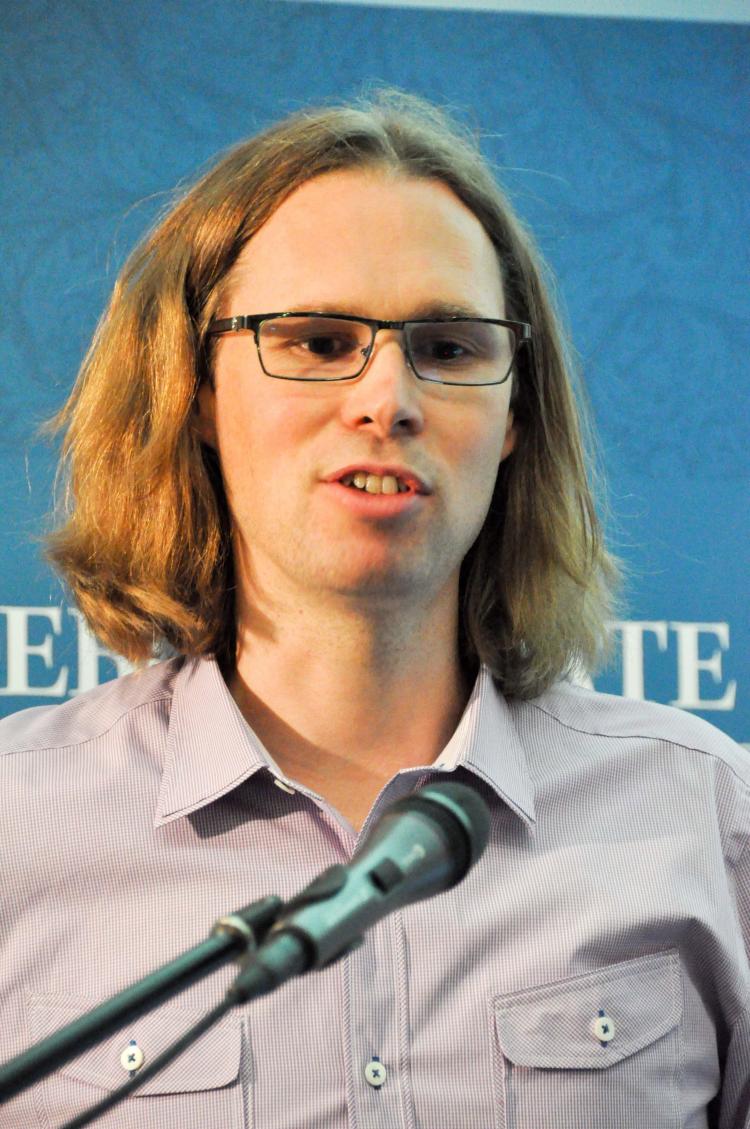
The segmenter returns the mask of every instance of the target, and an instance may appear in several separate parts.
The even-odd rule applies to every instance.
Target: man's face
[[[460,563],[478,535],[488,509],[500,461],[512,450],[514,435],[509,406],[511,383],[484,387],[445,386],[418,380],[406,362],[399,330],[381,330],[365,372],[355,380],[338,383],[307,383],[269,378],[261,369],[252,333],[228,334],[217,340],[214,387],[201,387],[198,424],[203,439],[218,450],[234,528],[238,581],[251,600],[261,592],[302,601],[335,595],[388,603],[406,597],[423,605],[438,597],[456,598]],[[218,316],[301,310],[337,312],[387,320],[427,318],[446,305],[466,308],[478,317],[503,318],[505,311],[498,262],[491,241],[478,220],[443,183],[363,170],[347,170],[320,176],[295,190],[248,243],[230,275],[227,296]],[[399,494],[395,503],[336,481],[339,471],[394,467],[417,476],[427,492]]]

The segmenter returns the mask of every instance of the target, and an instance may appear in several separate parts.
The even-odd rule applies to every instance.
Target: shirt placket
[[[396,912],[368,932],[362,945],[345,959],[345,1006],[348,1012],[345,1025],[349,1122],[352,1129],[402,1129],[414,1123],[409,1111],[412,1107],[411,1089],[408,1071],[408,1009],[405,940],[401,914]]]

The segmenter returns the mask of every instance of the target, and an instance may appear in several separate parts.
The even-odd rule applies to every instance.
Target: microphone
[[[388,808],[348,865],[331,865],[281,909],[281,913],[228,991],[227,995],[235,1005],[272,991],[291,977],[329,965],[357,947],[365,930],[394,910],[456,886],[482,854],[489,834],[489,814],[486,804],[475,790],[462,784],[437,782],[419,789]]]

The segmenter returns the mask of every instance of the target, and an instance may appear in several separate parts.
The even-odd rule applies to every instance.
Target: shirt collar
[[[470,698],[455,732],[435,764],[444,769],[452,769],[461,766],[483,779],[508,806],[530,826],[535,823],[534,787],[529,772],[526,754],[511,716],[511,712],[505,699],[496,687],[491,672],[482,665]]]
[[[186,659],[175,680],[162,778],[155,813],[156,827],[187,815],[233,790],[260,769],[270,769],[277,777],[282,775],[263,745],[240,713],[213,658]],[[533,788],[524,751],[506,702],[497,689],[488,668],[482,667],[470,698],[454,734],[435,763],[445,771],[461,766],[484,780],[508,806],[530,825],[535,821]]]
[[[162,778],[155,813],[155,825],[160,826],[187,815],[224,795],[242,783],[261,768],[269,767],[271,762],[261,742],[245,721],[228,690],[215,658],[185,659],[175,679]]]

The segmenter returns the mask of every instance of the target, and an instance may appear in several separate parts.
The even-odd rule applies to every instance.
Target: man
[[[593,663],[602,642],[615,570],[600,541],[561,339],[532,246],[474,148],[434,110],[412,98],[383,97],[377,104],[300,114],[235,149],[176,205],[127,265],[63,416],[73,509],[50,549],[98,636],[135,661],[170,648],[176,656],[59,707],[22,713],[1,726],[9,881],[4,895],[3,1050],[6,1059],[200,939],[219,914],[270,892],[289,897],[329,864],[345,861],[385,808],[426,781],[446,777],[472,783],[488,801],[493,824],[485,856],[458,888],[386,918],[349,957],[231,1015],[101,1124],[423,1129],[750,1125],[748,914],[750,772],[741,752],[714,729],[679,711],[592,694],[565,681],[576,665]],[[218,999],[232,972],[224,970],[76,1059],[4,1108],[5,1125],[56,1125],[125,1080],[134,1054],[147,1063]]]

